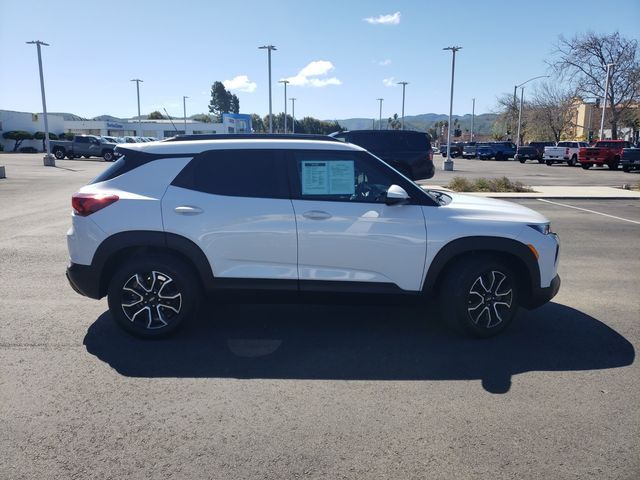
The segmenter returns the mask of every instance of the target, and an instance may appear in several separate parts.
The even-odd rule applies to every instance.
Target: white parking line
[[[560,203],[538,198],[537,200],[543,202],[565,207],[583,211],[615,219],[635,224],[640,225],[640,221],[637,221],[623,218],[592,210],[574,206],[566,204]]]

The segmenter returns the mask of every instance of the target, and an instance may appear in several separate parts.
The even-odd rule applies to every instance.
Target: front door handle
[[[203,213],[203,211],[201,208],[194,206],[184,205],[186,206],[179,206],[174,209],[175,213],[183,215],[195,215]]]
[[[329,213],[324,211],[312,210],[313,211],[308,211],[302,214],[304,218],[315,220],[323,220],[331,218],[333,216]]]

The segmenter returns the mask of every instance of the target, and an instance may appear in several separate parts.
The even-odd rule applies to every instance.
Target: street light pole
[[[295,102],[296,98],[291,97],[290,99],[292,103],[292,133],[296,134],[295,133]]]
[[[377,99],[379,102],[379,130],[382,130],[382,124],[381,120],[382,116],[382,103],[384,99],[383,98],[379,98]]]
[[[45,155],[43,158],[43,166],[55,166],[55,157],[52,156],[50,152],[50,141],[48,123],[44,82],[41,54],[41,45],[48,46],[50,45],[46,43],[38,40],[36,41],[30,41],[25,43],[30,44],[34,44],[37,46],[37,50],[41,91],[44,118],[45,138]]]
[[[183,96],[183,111],[184,123],[184,127],[185,135],[187,134],[187,130],[186,113],[186,99],[190,97],[187,96]]]
[[[452,67],[451,84],[450,103],[449,120],[447,134],[447,158],[443,164],[443,169],[447,171],[453,171],[454,163],[450,156],[451,144],[452,113],[454,89],[455,60],[456,51],[458,51],[463,47],[456,46],[451,47],[446,47],[442,50],[452,50]]]
[[[521,88],[521,93],[519,109],[518,120],[518,125],[516,143],[516,150],[520,145],[520,138],[521,122],[521,118],[523,106],[523,97],[524,87]]]
[[[471,126],[470,141],[473,141],[474,129],[475,109],[475,98],[473,98],[472,101],[472,113]]]
[[[409,82],[403,81],[397,83],[403,86],[402,91],[402,129],[403,131],[405,127],[404,123],[405,111],[405,88],[408,83]]]
[[[523,93],[521,90],[521,96],[519,112],[518,117],[517,135],[516,146],[520,146],[520,139],[521,121],[521,117],[523,105]],[[522,83],[514,87],[514,106],[516,99],[516,92],[517,88],[521,88],[526,84],[534,80],[542,78],[549,78],[548,74],[540,76],[533,77]]]
[[[140,130],[140,135],[142,134],[141,119],[140,104],[139,83],[144,81],[143,80],[137,79],[132,79],[131,82],[136,82],[137,96],[138,117],[139,128]]]
[[[609,83],[610,75],[610,68],[616,65],[615,63],[607,64],[606,78],[605,87],[602,110],[602,114],[600,130],[600,140],[603,140],[604,130],[604,121],[605,117],[607,100]]]
[[[269,133],[273,133],[273,127],[272,104],[272,97],[271,74],[271,54],[272,50],[277,50],[276,46],[270,45],[265,45],[257,48],[262,49],[267,49],[268,53],[268,80],[269,86],[268,84],[269,96]]]
[[[279,83],[283,83],[284,85],[284,132],[286,135],[287,131],[287,84],[290,83],[288,80],[280,80]]]

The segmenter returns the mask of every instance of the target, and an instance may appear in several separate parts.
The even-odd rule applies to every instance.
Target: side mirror
[[[410,197],[407,193],[403,188],[395,184],[390,186],[388,190],[387,190],[385,202],[388,205],[399,205],[409,203]]]

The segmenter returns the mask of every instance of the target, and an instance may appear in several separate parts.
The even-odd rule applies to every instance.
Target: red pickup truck
[[[622,140],[602,140],[597,142],[592,147],[580,148],[578,152],[578,161],[581,165],[583,169],[588,169],[594,165],[598,165],[602,166],[607,165],[609,169],[616,170],[619,164],[623,149],[630,147],[630,142]]]

